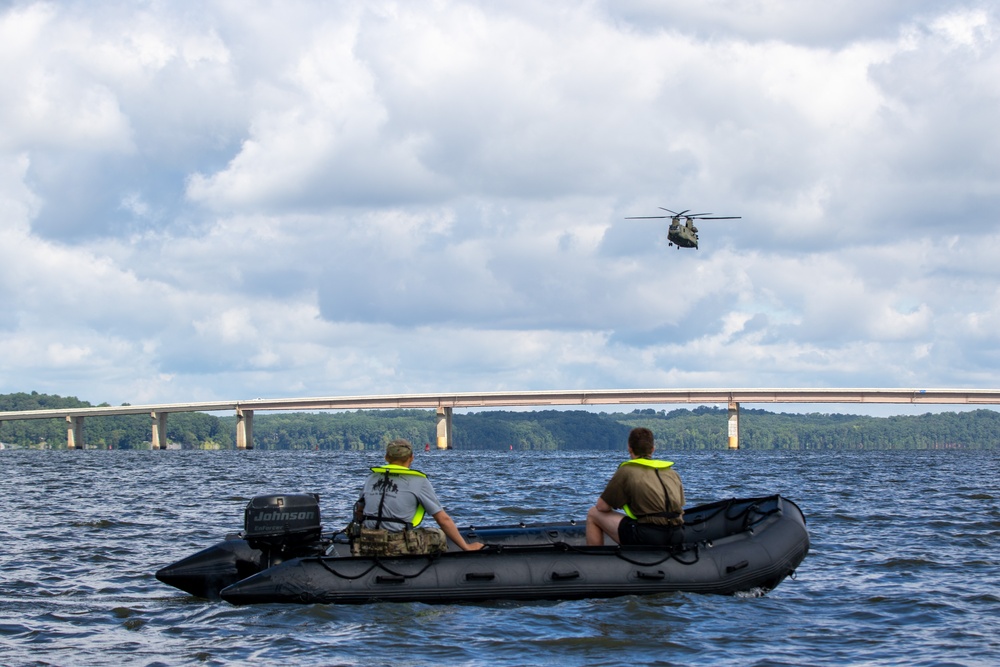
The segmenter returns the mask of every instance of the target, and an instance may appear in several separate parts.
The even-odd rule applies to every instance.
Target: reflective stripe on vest
[[[426,478],[427,475],[419,471],[415,470],[396,464],[390,464],[388,463],[383,466],[374,467],[370,469],[373,473],[384,474],[412,475]],[[412,527],[416,528],[421,522],[425,514],[425,509],[423,505],[418,502],[416,510],[411,523]],[[382,518],[382,521],[391,520]]]
[[[619,467],[626,465],[639,465],[650,468],[657,469],[664,469],[673,466],[674,462],[642,458],[635,458],[621,463]],[[627,503],[622,508],[626,516],[636,521],[638,518],[631,509]],[[669,502],[668,496],[664,502]]]

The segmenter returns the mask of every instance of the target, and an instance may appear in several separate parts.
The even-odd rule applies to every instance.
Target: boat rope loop
[[[743,530],[752,530],[753,527],[759,524],[772,515],[781,512],[781,508],[777,506],[769,511],[762,511],[756,503],[748,506],[742,513],[743,525]],[[755,515],[756,518],[751,519],[751,514]]]
[[[694,556],[692,560],[685,560],[679,557],[680,554],[685,553],[690,550],[677,551],[669,550],[665,557],[657,561],[649,563],[641,562],[628,557],[623,554],[620,547],[615,553],[618,558],[633,565],[644,567],[652,567],[663,563],[672,559],[682,565],[695,565],[700,559],[700,544],[694,544],[693,552]]]
[[[735,512],[730,512],[738,499],[729,499],[713,512],[685,525],[691,526],[706,523],[719,514],[725,512],[725,520],[730,521],[742,520],[742,527],[738,532],[749,530],[773,514],[782,512],[779,505],[767,511],[761,511],[758,503],[752,503],[743,508],[737,507]],[[762,501],[770,500],[779,496],[758,499]],[[756,516],[751,520],[751,512]]]
[[[376,567],[377,562],[374,563],[368,568],[356,576],[351,576],[338,572],[326,562],[327,559],[323,557],[318,557],[317,560],[321,566],[336,577],[347,580],[355,580],[365,576],[371,572]]]
[[[349,580],[355,580],[364,577],[377,568],[391,575],[405,579],[409,579],[417,577],[424,573],[438,558],[438,554],[426,555],[427,563],[417,572],[412,574],[408,574],[397,572],[388,567],[379,557],[372,557],[372,565],[359,574],[355,575],[347,575],[336,570],[327,562],[327,558],[319,557],[318,560],[322,567],[335,576],[342,579]]]

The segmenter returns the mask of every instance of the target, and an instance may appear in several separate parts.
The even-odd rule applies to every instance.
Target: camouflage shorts
[[[447,550],[447,541],[443,531],[437,527],[428,529],[422,528],[405,530],[400,532],[391,532],[385,529],[378,529],[360,528],[360,534],[352,541],[351,550],[353,556],[388,556],[441,553]]]

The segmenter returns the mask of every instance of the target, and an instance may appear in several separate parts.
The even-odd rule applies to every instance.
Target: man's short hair
[[[402,461],[407,459],[414,453],[410,442],[404,439],[396,439],[387,444],[385,458],[390,461]]]
[[[650,429],[643,427],[636,427],[631,430],[628,439],[628,443],[634,455],[638,457],[648,457],[654,452],[654,435]]]

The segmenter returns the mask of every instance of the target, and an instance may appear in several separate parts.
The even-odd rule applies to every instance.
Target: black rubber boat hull
[[[222,589],[262,570],[261,563],[262,552],[251,548],[245,540],[233,538],[219,543],[163,568],[154,573],[158,580],[198,597],[217,599]]]
[[[346,536],[322,535],[316,543],[296,547],[288,553],[268,554],[254,548],[244,539],[234,536],[162,568],[154,574],[158,580],[195,596],[218,600],[222,589],[285,560],[300,556],[326,554],[338,557],[350,557],[350,548]],[[531,545],[562,543],[585,545],[585,524],[572,522],[559,522],[531,526],[521,525],[497,526],[463,529],[462,533],[468,540],[481,541],[497,545]],[[460,552],[459,548],[449,542],[450,550]]]
[[[772,589],[793,572],[808,553],[809,543],[804,516],[794,503],[777,495],[770,497],[722,501],[690,509],[685,514],[685,549],[676,552],[654,547],[587,547],[577,538],[564,542],[505,546],[496,544],[477,552],[450,552],[436,556],[409,556],[385,558],[321,556],[292,558],[222,589],[221,597],[232,604],[281,603],[320,603],[359,604],[384,601],[437,603],[478,602],[496,600],[553,600],[652,594],[681,591],[711,594],[762,593]],[[582,527],[574,527],[573,534],[581,533]]]

